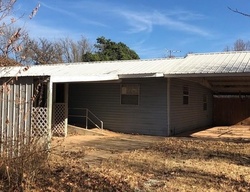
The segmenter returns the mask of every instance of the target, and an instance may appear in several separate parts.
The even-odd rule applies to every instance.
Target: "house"
[[[186,58],[141,60],[97,62],[91,63],[79,63],[22,67],[2,67],[0,73],[0,85],[1,89],[0,98],[0,135],[2,141],[6,136],[19,137],[22,133],[43,135],[43,134],[63,136],[67,135],[67,123],[82,126],[100,126],[104,123],[104,128],[119,132],[128,133],[167,136],[174,135],[181,132],[197,128],[210,126],[215,123],[222,124],[238,123],[250,116],[249,104],[250,86],[250,52],[224,52],[221,53],[189,54]],[[85,119],[91,115],[95,120],[91,122]]]

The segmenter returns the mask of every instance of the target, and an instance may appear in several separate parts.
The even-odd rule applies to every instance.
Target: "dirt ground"
[[[193,192],[208,191],[212,192],[237,191],[245,192],[250,191],[250,146],[249,127],[237,126],[231,127],[217,127],[178,135],[174,137],[162,137],[122,134],[98,129],[85,132],[77,131],[71,131],[68,137],[64,138],[53,138],[51,154],[49,160],[49,170],[38,179],[39,182],[35,184],[37,191],[72,191],[76,192],[81,191],[103,191],[118,192],[126,191],[137,192],[152,191],[158,192],[167,191],[188,191]]]
[[[60,145],[59,150],[71,151],[75,152],[84,151],[83,161],[84,161],[90,166],[99,164],[105,159],[127,152],[143,149],[149,147],[156,142],[160,141],[164,141],[166,137],[155,136],[137,135],[132,135],[112,132],[112,131],[96,129],[92,129],[88,134],[88,132],[83,134],[75,133],[69,135],[65,138],[53,138],[52,146]],[[214,127],[206,129],[196,130],[190,132],[186,132],[178,135],[176,137],[198,138],[209,139],[223,139],[250,140],[250,126],[234,125],[236,126],[228,126]]]
[[[73,134],[69,135],[65,138],[53,138],[52,147],[58,148],[55,145],[60,145],[60,149],[67,151],[75,151],[75,152],[84,150],[85,151],[83,159],[89,166],[94,165],[101,163],[103,159],[107,159],[113,156],[117,156],[117,155],[122,153],[145,148],[149,147],[152,144],[158,141],[163,141],[166,137],[162,137],[139,135],[133,135],[117,133],[106,130],[94,129],[92,134]]]
[[[181,134],[174,137],[163,137],[115,133],[110,131],[97,129],[86,131],[82,129],[69,129],[69,135],[65,138],[53,138],[50,149],[50,154],[45,150],[32,145],[25,152],[21,158],[13,159],[15,161],[6,161],[0,174],[0,191],[45,191],[56,192],[60,191],[71,192],[88,192],[103,191],[111,192],[115,191],[120,192],[145,192],[153,191],[157,192],[170,191],[196,192],[205,191],[216,192],[233,191],[246,192],[250,191],[250,126],[233,126],[231,127],[216,127],[203,130],[198,130]]]

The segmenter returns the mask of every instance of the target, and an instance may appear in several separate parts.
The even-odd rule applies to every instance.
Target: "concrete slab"
[[[184,136],[202,138],[200,137],[213,138],[217,138],[236,139],[250,139],[250,126],[244,125],[234,125],[232,126],[220,126],[203,129],[195,130],[191,132],[187,132],[177,135],[178,136]]]

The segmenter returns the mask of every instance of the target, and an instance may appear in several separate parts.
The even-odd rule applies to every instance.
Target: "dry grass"
[[[29,191],[35,187],[36,187],[37,175],[44,175],[45,173],[44,171],[47,166],[48,154],[48,149],[46,141],[42,138],[34,138],[29,139],[26,144],[15,141],[11,139],[7,139],[6,143],[1,143],[4,147],[5,150],[0,154],[0,191]]]
[[[36,176],[31,179],[30,187],[23,191],[70,191],[74,192],[79,191],[141,191],[210,191],[250,191],[250,140],[229,140],[225,141],[188,138],[167,138],[159,142],[155,142],[148,146],[129,151],[114,151],[112,156],[97,163],[92,165],[87,164],[85,158],[89,150],[98,151],[98,148],[87,146],[70,150],[64,147],[59,143],[52,150],[47,164],[39,167],[36,171]],[[31,171],[23,175],[27,177]],[[6,191],[3,186],[1,190]],[[30,162],[34,165],[34,160]],[[26,181],[24,176],[23,182]]]
[[[84,159],[87,152],[84,148],[77,150],[65,150],[61,147],[52,151],[46,173],[46,175],[42,174],[38,175],[33,191],[131,191],[213,191],[250,191],[250,141],[238,140],[225,141],[184,138],[168,138],[163,141],[154,143],[150,146],[135,150],[120,153],[116,153],[108,159],[104,159],[100,164],[89,166]]]

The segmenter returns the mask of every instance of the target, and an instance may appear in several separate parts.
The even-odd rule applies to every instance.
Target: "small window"
[[[183,89],[183,103],[184,105],[188,105],[189,103],[189,88],[186,86],[184,86]]]
[[[207,109],[207,95],[203,95],[203,110],[206,111]]]
[[[139,103],[139,96],[140,86],[137,84],[122,84],[121,87],[121,104],[136,105],[140,104]]]

